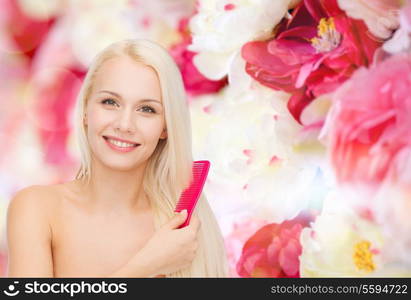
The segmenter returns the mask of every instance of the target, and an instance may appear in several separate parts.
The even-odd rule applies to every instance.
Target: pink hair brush
[[[200,161],[194,161],[192,169],[193,175],[193,179],[188,188],[183,191],[177,204],[174,212],[179,212],[185,209],[187,210],[187,217],[185,222],[177,228],[184,227],[188,225],[190,220],[196,204],[200,196],[209,171],[210,162],[206,160]]]

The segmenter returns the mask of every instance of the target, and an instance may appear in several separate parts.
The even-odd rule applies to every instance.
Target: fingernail
[[[179,212],[182,214],[186,214],[187,212],[187,210],[185,209]]]

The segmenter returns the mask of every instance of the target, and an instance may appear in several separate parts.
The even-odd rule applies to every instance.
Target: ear
[[[85,113],[83,117],[83,123],[86,127],[88,125],[87,122],[87,114]]]
[[[167,130],[165,129],[163,129],[163,131],[161,135],[160,134],[160,139],[166,139],[167,137]]]

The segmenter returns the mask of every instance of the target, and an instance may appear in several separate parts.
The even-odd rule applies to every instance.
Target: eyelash
[[[156,110],[150,106],[146,105],[142,106],[142,108],[149,108],[153,111],[148,113],[156,113]],[[116,103],[113,99],[107,98],[109,99],[105,99],[100,102],[103,104],[108,104],[107,101],[110,100],[115,103]],[[110,103],[109,105],[111,105]]]

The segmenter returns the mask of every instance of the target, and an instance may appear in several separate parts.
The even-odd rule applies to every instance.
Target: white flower
[[[75,60],[81,63],[84,68],[88,67],[97,53],[110,44],[119,40],[131,38],[144,38],[152,40],[160,44],[166,48],[179,41],[180,37],[176,26],[181,17],[189,15],[194,9],[193,1],[177,0],[170,1],[164,0],[153,1],[103,0],[67,0],[58,19],[58,26],[53,26],[49,35],[53,35],[54,31],[58,30],[59,34],[63,34],[64,40],[63,44],[68,46],[66,52],[70,52],[75,56]],[[41,12],[34,11],[33,0],[22,0],[26,9],[30,11],[32,16]],[[55,0],[44,0],[47,11],[52,11]]]
[[[382,39],[386,39],[390,38],[394,30],[395,30],[399,27],[398,13],[401,6],[401,1],[397,0],[375,0],[371,1],[367,0],[338,0],[338,4],[350,17],[363,20],[372,33],[377,37]]]
[[[387,250],[396,251],[384,231],[384,225],[376,222],[371,214],[360,213],[351,205],[353,198],[346,202],[347,193],[338,189],[331,193],[324,203],[323,211],[310,226],[302,231],[300,239],[303,249],[300,258],[300,273],[302,277],[387,277],[410,276],[411,268],[407,267],[391,256]],[[354,191],[350,195],[355,198]]]
[[[399,19],[401,27],[395,32],[394,36],[383,45],[384,50],[393,54],[397,53],[411,50],[411,2],[407,2],[409,3],[401,10]]]
[[[236,1],[222,0],[199,0],[198,12],[190,21],[190,28],[193,36],[192,43],[189,47],[189,50],[199,53],[194,57],[194,63],[198,69],[204,76],[214,80],[220,79],[227,75],[234,58],[244,44],[249,41],[269,36],[274,28],[285,15],[290,4],[295,5],[296,1],[284,0],[240,0]]]
[[[95,55],[104,48],[110,44],[118,40],[139,36],[143,38],[147,38],[147,31],[143,30],[143,26],[139,27],[137,20],[131,21],[135,15],[135,11],[131,10],[126,0],[116,1],[105,0],[103,1],[93,0],[89,1],[71,0],[68,12],[65,16],[67,25],[71,29],[68,37],[71,41],[72,50],[78,60],[86,67],[90,64]]]
[[[45,0],[41,1],[33,0],[19,0],[15,2],[17,2],[20,8],[26,15],[38,20],[46,20],[57,15],[62,12],[65,7],[65,1],[57,0]]]
[[[392,183],[393,182],[385,182],[379,190],[374,199],[373,212],[378,223],[381,224],[383,232],[387,242],[386,253],[388,259],[404,266],[411,270],[411,220],[409,215],[411,210],[411,188]]]
[[[241,93],[229,87],[222,91],[215,99],[203,97],[192,102],[192,118],[195,155],[197,159],[206,158],[210,160],[212,165],[206,190],[211,201],[225,211],[224,216],[233,215],[247,217],[252,216],[262,219],[278,222],[295,217],[302,210],[316,202],[321,202],[322,194],[325,189],[323,182],[323,174],[319,168],[321,157],[315,155],[323,152],[323,148],[318,142],[307,139],[300,125],[293,120],[285,106],[288,95],[274,91],[255,82],[250,89]]]
[[[388,52],[393,53],[398,53],[406,50],[411,48],[411,39],[410,35],[408,31],[402,28],[399,28],[395,33],[392,38],[385,43],[383,45],[383,49]]]

